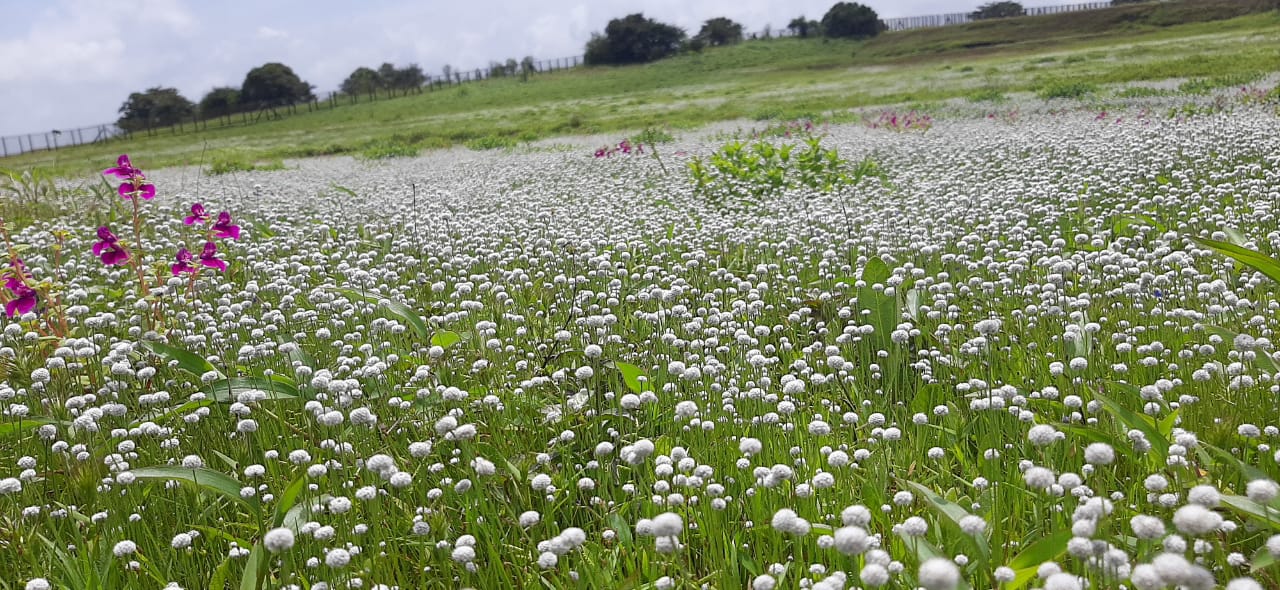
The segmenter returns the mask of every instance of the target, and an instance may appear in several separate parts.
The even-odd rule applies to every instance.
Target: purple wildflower
[[[179,249],[176,256],[176,263],[171,266],[173,276],[178,276],[183,273],[193,273],[197,271],[197,267],[193,265],[194,257],[192,253],[184,247]]]
[[[136,197],[140,197],[145,200],[151,200],[156,194],[156,189],[154,185],[140,176],[127,179],[118,187],[118,192],[123,198],[132,199]]]
[[[141,171],[132,166],[130,159],[126,153],[118,157],[116,166],[103,171],[103,175],[115,176],[122,179],[129,179],[137,176],[141,176]]]
[[[23,277],[24,270],[21,261],[14,261],[13,275],[8,277],[5,282],[5,288],[12,292],[12,296],[5,304],[5,311],[8,317],[13,318],[27,313],[33,310],[37,303],[37,293],[34,289],[27,285]]]
[[[105,225],[97,230],[99,241],[94,244],[92,249],[94,255],[100,257],[103,263],[109,266],[121,264],[125,262],[129,259],[129,255],[120,244],[118,237],[113,234]]]
[[[202,252],[199,257],[199,260],[201,265],[221,271],[225,271],[227,267],[226,262],[217,258],[217,244],[211,241],[205,244]]]
[[[211,218],[206,212],[204,206],[200,203],[194,203],[191,207],[192,215],[185,217],[184,222],[187,225],[193,225],[198,223],[202,224],[207,222]]]
[[[240,226],[231,224],[231,217],[228,211],[224,211],[218,214],[217,220],[214,224],[211,229],[214,233],[215,237],[238,239],[240,236]]]

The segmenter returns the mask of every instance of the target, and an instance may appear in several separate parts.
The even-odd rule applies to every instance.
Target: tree
[[[384,62],[377,71],[379,82],[379,86],[386,91],[388,98],[391,97],[392,91],[396,84],[397,71],[394,65],[388,62]]]
[[[340,85],[340,91],[348,96],[373,95],[381,86],[381,80],[378,72],[368,67],[359,67],[350,74]]]
[[[445,64],[442,69],[443,73],[443,77],[446,84],[452,83],[452,76],[453,70],[451,65]]]
[[[396,71],[396,85],[406,94],[410,91],[418,91],[427,81],[427,76],[418,64],[410,64]]]
[[[273,109],[278,106],[289,106],[296,103],[313,99],[312,86],[303,81],[286,65],[274,61],[253,69],[247,74],[241,89],[241,104]]]
[[[239,110],[240,90],[232,87],[218,87],[209,91],[201,100],[198,106],[199,115],[203,119],[220,118],[228,118]]]
[[[820,34],[820,24],[815,20],[809,20],[802,15],[791,20],[787,26],[793,35],[804,38],[814,35]]]
[[[821,22],[821,27],[826,37],[849,38],[865,38],[875,36],[886,28],[885,24],[879,20],[877,13],[870,7],[858,3],[840,2],[832,6],[824,16]]]
[[[995,1],[984,5],[969,15],[972,20],[979,20],[1024,16],[1026,11],[1021,3],[1014,1]]]
[[[675,54],[680,48],[687,34],[680,28],[645,18],[640,12],[620,19],[612,19],[606,27],[603,35],[595,33],[586,45],[585,60],[588,65],[613,64],[613,65],[643,63],[657,60]]]
[[[121,115],[117,122],[119,127],[128,131],[148,130],[178,124],[193,114],[195,105],[173,88],[161,87],[153,87],[141,93],[132,93],[118,111]]]
[[[536,61],[532,56],[525,56],[520,63],[520,69],[522,81],[526,81],[529,79],[530,75],[537,72]]]
[[[703,40],[707,45],[716,46],[738,43],[743,39],[743,26],[725,17],[717,17],[705,21],[696,38]]]

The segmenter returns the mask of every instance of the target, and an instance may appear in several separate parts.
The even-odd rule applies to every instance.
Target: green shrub
[[[488,135],[465,142],[465,145],[470,149],[478,151],[513,148],[517,146],[518,142],[515,138],[511,137],[495,135]]]
[[[855,165],[841,158],[836,148],[822,147],[820,137],[811,137],[800,143],[785,143],[778,145],[762,140],[752,142],[730,141],[706,160],[696,158],[688,164],[696,193],[715,206],[728,209],[743,210],[758,206],[763,198],[790,189],[806,188],[825,193],[841,186],[856,185],[867,177],[885,178],[878,163],[868,156]]]
[[[1041,83],[1037,90],[1037,95],[1042,99],[1046,100],[1063,98],[1070,99],[1079,99],[1094,94],[1097,90],[1097,86],[1092,83],[1080,80],[1073,80],[1051,79]]]
[[[656,127],[647,127],[642,131],[633,137],[632,142],[647,146],[674,142],[675,136],[665,129]]]
[[[359,158],[367,160],[376,160],[401,157],[415,157],[420,152],[420,148],[407,142],[390,139],[382,139],[368,143],[358,154]]]
[[[1006,101],[1007,97],[1000,88],[992,87],[985,87],[973,92],[967,97],[970,102],[979,102],[1002,103]]]
[[[245,154],[236,152],[219,152],[212,157],[208,171],[209,175],[219,175],[236,172],[263,171],[283,170],[285,166],[282,160],[277,158],[266,161],[257,161],[250,158]]]

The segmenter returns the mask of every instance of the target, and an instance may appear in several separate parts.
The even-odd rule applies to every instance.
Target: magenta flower
[[[221,271],[225,271],[227,267],[226,262],[217,258],[216,255],[217,248],[216,243],[211,241],[206,243],[201,254],[200,253],[199,260],[201,265]]]
[[[205,209],[201,203],[194,203],[191,208],[192,215],[185,217],[184,222],[187,225],[193,225],[198,223],[202,224],[207,222],[210,218]]]
[[[140,176],[136,176],[125,180],[118,188],[118,192],[123,198],[132,199],[136,197],[140,197],[145,200],[151,200],[156,194],[156,189],[154,185]]]
[[[183,273],[193,273],[197,271],[197,267],[193,265],[194,257],[192,253],[184,247],[179,249],[176,256],[176,263],[171,266],[173,276],[178,276]]]
[[[240,236],[240,227],[236,225],[231,224],[231,217],[228,211],[224,211],[218,214],[217,220],[211,228],[214,233],[215,237],[222,238],[227,238],[238,239]]]
[[[6,314],[11,318],[25,314],[33,310],[37,303],[37,295],[36,291],[22,282],[15,279],[11,279],[6,282],[6,288],[13,293],[13,298],[6,302],[5,307]]]
[[[123,179],[127,179],[139,176],[142,174],[140,170],[133,167],[127,154],[119,156],[115,167],[104,170],[103,174]]]
[[[27,285],[23,277],[24,270],[21,260],[16,260],[13,269],[13,275],[6,278],[4,287],[12,293],[12,297],[5,303],[5,311],[8,317],[13,318],[27,313],[33,310],[37,303],[37,292]]]
[[[120,244],[118,237],[113,234],[105,225],[97,230],[99,241],[94,244],[92,250],[94,255],[100,257],[103,263],[109,266],[121,264],[125,262],[129,259],[129,255]]]

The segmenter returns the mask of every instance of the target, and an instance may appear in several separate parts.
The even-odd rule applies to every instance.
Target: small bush
[[[631,142],[642,145],[653,145],[674,142],[675,136],[665,129],[654,127],[647,127],[638,134],[631,138]]]
[[[971,102],[977,103],[981,102],[1002,103],[1006,101],[1007,97],[999,88],[991,87],[987,87],[975,91],[966,98]]]
[[[519,142],[514,138],[505,136],[489,135],[470,140],[464,144],[470,149],[478,151],[513,148],[517,146]]]
[[[1041,84],[1037,90],[1037,95],[1043,100],[1058,99],[1080,99],[1096,93],[1097,85],[1088,82],[1077,80],[1050,80]]]
[[[219,175],[236,172],[263,171],[283,170],[285,166],[282,160],[278,158],[266,161],[256,161],[251,159],[243,153],[225,152],[213,155],[208,171],[209,175]]]
[[[869,157],[853,165],[842,158],[836,148],[822,147],[820,137],[811,137],[799,143],[776,144],[763,140],[751,142],[730,141],[706,160],[696,158],[688,164],[696,193],[714,206],[734,210],[746,210],[759,205],[763,198],[786,190],[806,188],[818,192],[830,192],[840,186],[855,185],[868,177],[885,178],[877,162]]]
[[[416,157],[420,151],[420,148],[407,142],[391,140],[377,140],[367,144],[358,154],[359,158],[367,160],[376,160],[401,157]]]

